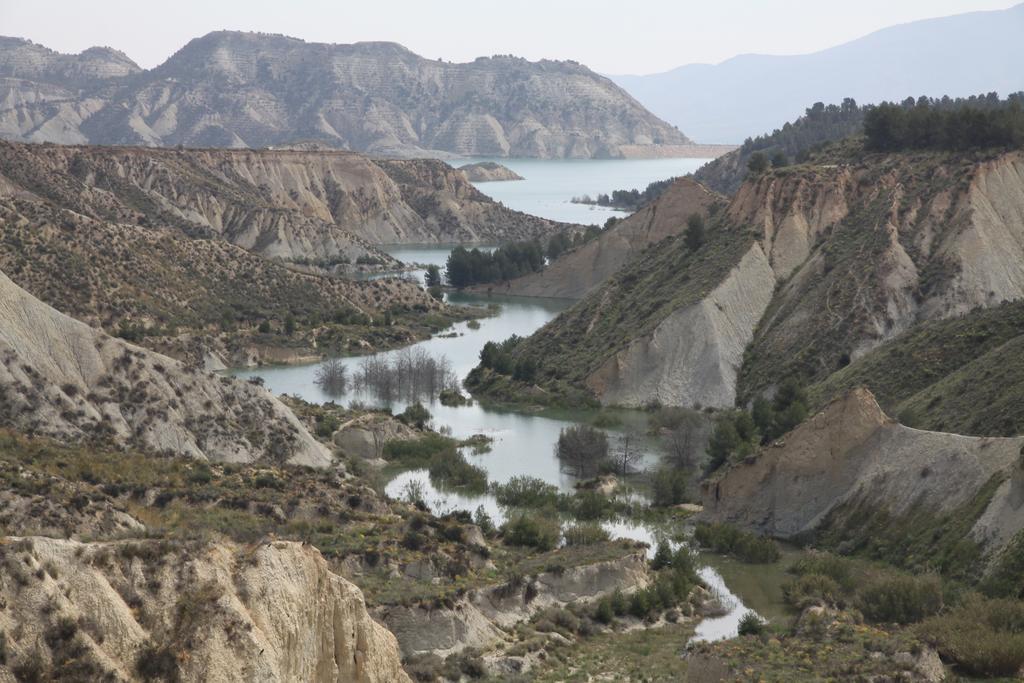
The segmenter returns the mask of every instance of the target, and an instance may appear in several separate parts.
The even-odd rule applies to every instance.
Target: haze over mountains
[[[424,59],[395,43],[374,42],[345,45],[318,44],[278,35],[221,31],[193,40],[159,67],[145,72],[119,51],[95,47],[77,55],[63,55],[19,38],[0,38],[0,136],[16,141],[209,147],[260,147],[312,142],[329,147],[398,156],[421,156],[442,152],[469,155],[571,158],[622,157],[622,146],[686,145],[689,141],[682,133],[655,117],[611,81],[574,62],[541,61],[534,63],[510,56],[496,56],[461,65]]]
[[[956,97],[995,91],[1004,95],[1024,88],[1024,3],[1006,10],[970,13],[894,26],[817,53],[791,56],[741,55],[716,65],[690,64],[661,74],[611,77],[650,110],[702,143],[741,143],[745,138],[768,132],[798,117],[812,102],[838,103],[851,96],[861,104],[903,99],[908,96]]]

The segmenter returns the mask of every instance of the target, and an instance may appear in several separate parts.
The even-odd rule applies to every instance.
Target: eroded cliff
[[[672,405],[729,407],[790,377],[809,383],[822,379],[922,321],[958,316],[972,310],[1024,298],[1024,155],[1014,152],[867,154],[854,141],[829,148],[806,164],[773,171],[745,183],[726,210],[711,216],[704,240],[690,246],[678,231],[645,250],[634,248],[634,257],[579,303],[517,347],[515,354],[541,359],[541,385],[563,382],[586,388],[602,402],[638,406],[654,401]],[[565,293],[590,276],[592,258],[561,280]],[[662,211],[668,201],[659,199],[648,210],[664,221],[681,226],[687,216]]]
[[[940,521],[943,515],[957,512],[958,522],[969,522],[969,537],[988,552],[995,552],[1010,542],[1024,526],[1024,461],[1021,457],[1024,437],[1010,438],[970,437],[953,434],[915,430],[886,417],[869,391],[857,388],[834,402],[774,444],[761,449],[757,454],[734,464],[702,484],[705,519],[735,524],[779,538],[806,537],[823,528],[866,522],[879,514],[896,521],[915,513]],[[958,519],[971,502],[979,503],[970,508],[975,519]]]
[[[409,680],[402,669],[395,637],[368,616],[360,589],[332,572],[316,548],[293,542],[268,542],[245,547],[227,543],[172,544],[158,541],[80,542],[38,537],[6,538],[0,546],[0,560],[4,567],[0,590],[6,609],[0,611],[0,631],[5,634],[5,659],[0,665],[0,676],[32,671],[97,680],[109,675],[121,680],[156,679],[191,681],[294,681],[384,683]]]
[[[71,441],[97,440],[136,446],[153,452],[189,455],[196,458],[233,462],[269,461],[324,466],[332,460],[329,451],[316,441],[285,406],[263,389],[252,384],[191,369],[172,359],[110,337],[41,303],[0,273],[0,421],[25,432]]]

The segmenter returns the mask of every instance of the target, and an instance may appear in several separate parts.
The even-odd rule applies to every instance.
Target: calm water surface
[[[711,159],[589,160],[494,159],[451,160],[447,163],[457,166],[474,161],[492,161],[502,164],[525,178],[521,181],[510,181],[479,183],[474,184],[480,191],[511,208],[554,220],[574,223],[603,225],[609,217],[626,215],[610,209],[570,203],[572,198],[587,195],[594,197],[601,193],[610,193],[615,190],[643,190],[652,182],[686,174],[696,170]]]

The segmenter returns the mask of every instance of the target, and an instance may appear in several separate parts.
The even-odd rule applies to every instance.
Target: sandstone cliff
[[[111,676],[118,680],[249,681],[381,682],[407,681],[394,636],[370,618],[358,588],[331,572],[318,551],[304,544],[278,541],[245,547],[228,544],[170,544],[157,541],[86,543],[37,537],[21,539],[6,537],[0,545],[0,561],[4,566],[0,595],[7,608],[0,612],[0,632],[5,634],[5,658],[0,664],[0,678],[13,681],[12,672],[34,671],[92,681]]]
[[[0,272],[0,421],[20,430],[72,441],[96,440],[140,447],[148,451],[189,455],[196,458],[234,462],[266,460],[325,467],[331,460],[330,452],[310,435],[287,408],[263,389],[244,382],[190,370],[170,358],[127,344],[66,316],[35,299]]]
[[[603,402],[636,406],[655,401],[671,405],[729,407],[792,376],[806,383],[819,380],[924,320],[948,318],[1024,297],[1024,154],[1007,153],[867,155],[853,141],[830,148],[807,164],[770,172],[744,184],[727,209],[709,220],[706,241],[695,252],[673,235],[636,256],[584,299],[518,347],[515,353],[542,359],[541,378],[584,387]],[[592,259],[570,277],[586,282]],[[566,276],[562,292],[579,291]],[[658,200],[648,210],[660,215],[664,200]],[[686,216],[672,216],[679,225]]]
[[[5,107],[0,117],[0,135],[9,139],[66,143],[129,144],[152,146],[259,147],[312,141],[337,148],[407,156],[421,156],[430,149],[470,156],[589,157],[622,157],[621,147],[639,148],[689,143],[681,132],[655,117],[611,81],[574,62],[536,61],[500,56],[456,64],[425,59],[394,43],[317,44],[277,35],[221,31],[193,40],[155,70],[143,71],[119,54],[93,49],[79,55],[60,55],[17,39],[4,39],[0,46],[0,69]],[[95,75],[103,78],[68,78],[68,73]]]
[[[995,481],[996,487],[972,521],[969,537],[990,552],[1008,544],[1024,527],[1024,462],[1021,458],[1024,437],[1006,438],[971,437],[910,429],[886,417],[869,391],[857,388],[834,402],[781,439],[744,461],[732,465],[702,485],[705,519],[741,525],[778,538],[792,538],[816,531],[835,512],[852,509],[883,513],[895,519],[922,512],[938,518],[976,500],[986,486]]]

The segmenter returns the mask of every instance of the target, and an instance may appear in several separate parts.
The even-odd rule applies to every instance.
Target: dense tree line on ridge
[[[784,166],[791,162],[803,163],[811,152],[825,144],[865,132],[865,121],[869,113],[880,108],[873,105],[858,105],[853,98],[846,98],[839,104],[816,103],[805,111],[804,115],[769,134],[748,138],[736,152],[706,164],[694,174],[696,179],[714,190],[728,194],[734,193],[748,173],[757,174],[771,167]],[[939,113],[966,110],[989,112],[1013,108],[1024,103],[1024,93],[1015,93],[1002,100],[995,92],[963,98],[908,98],[897,104],[880,105],[887,108],[895,107],[906,112],[925,104],[932,110]],[[964,122],[955,126],[961,131],[977,123],[978,114],[968,114]],[[931,125],[919,114],[907,117],[907,122],[922,123],[927,127]],[[888,111],[884,116],[896,120]],[[892,149],[911,148],[907,146]]]
[[[984,98],[971,98],[966,105],[957,100],[921,98],[915,101],[909,99],[900,104],[883,103],[867,112],[864,123],[864,130],[867,148],[876,151],[895,151],[911,149],[935,149],[957,151],[972,149],[1003,147],[1019,147],[1024,145],[1024,94],[1015,94],[1001,101],[994,93]]]

